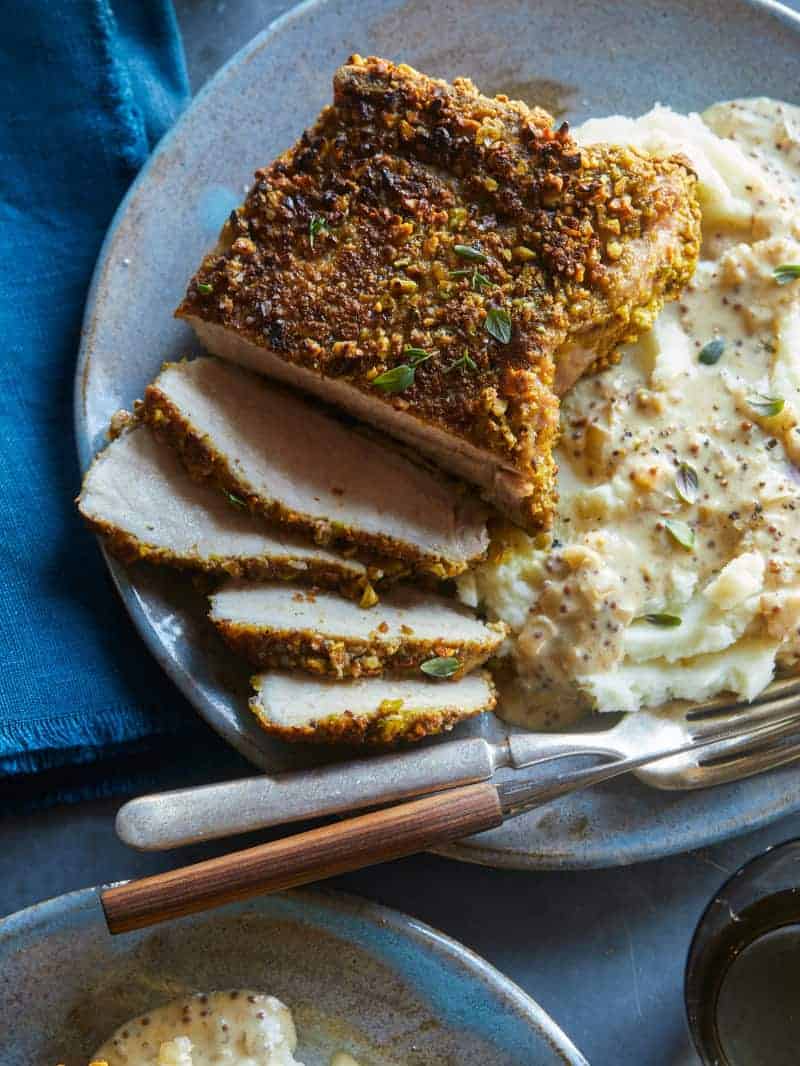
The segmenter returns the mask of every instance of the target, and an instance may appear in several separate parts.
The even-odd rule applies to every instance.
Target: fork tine
[[[743,736],[733,737],[713,742],[704,750],[656,762],[637,771],[637,775],[643,782],[659,789],[676,790],[703,788],[732,781],[791,762],[800,755],[800,716],[796,715],[771,724],[761,726]]]
[[[717,734],[723,737],[729,733],[741,730],[751,724],[755,728],[779,721],[792,715],[800,715],[800,699],[794,694],[785,697],[746,705],[733,711],[720,709],[717,714],[693,718],[691,711],[686,716],[692,738],[700,739]]]
[[[706,772],[707,766],[729,764],[736,758],[745,758],[768,749],[772,752],[781,741],[787,742],[787,738],[800,740],[800,716],[796,713],[774,722],[763,723],[755,727],[753,731],[739,736],[724,738],[708,746],[704,751],[698,752],[694,766]]]
[[[701,760],[700,765],[704,784],[710,786],[737,780],[786,765],[800,758],[800,737],[788,743],[777,743],[755,751],[745,752],[721,759]]]

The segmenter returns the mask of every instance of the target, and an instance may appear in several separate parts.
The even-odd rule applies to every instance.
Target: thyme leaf
[[[448,678],[454,675],[461,666],[460,659],[453,657],[436,657],[422,663],[419,668],[428,676],[439,678]]]
[[[315,238],[322,232],[328,233],[328,229],[327,222],[321,217],[314,215],[309,222],[309,243],[312,250],[315,248]]]
[[[720,337],[716,337],[704,345],[701,349],[698,355],[699,362],[708,366],[716,364],[723,354],[725,347],[725,340]]]
[[[398,365],[376,377],[372,382],[373,386],[388,394],[395,394],[403,391],[414,385],[416,368],[422,363],[431,358],[431,354],[422,349],[408,346],[403,351],[408,361]]]
[[[756,414],[762,417],[767,418],[773,417],[779,414],[783,411],[785,403],[784,399],[780,397],[772,397],[761,394],[753,394],[747,397],[747,403]]]
[[[678,468],[675,480],[676,490],[679,496],[685,503],[690,504],[694,503],[698,497],[699,489],[699,480],[695,469],[688,463],[682,462]]]
[[[508,313],[504,308],[498,307],[492,307],[488,312],[484,324],[485,328],[490,335],[499,342],[505,344],[510,342],[512,334],[512,324],[511,319]]]
[[[477,370],[477,365],[469,354],[469,353],[465,348],[463,355],[446,368],[444,372],[448,373],[457,368],[463,366],[465,370]]]
[[[448,275],[452,278],[460,278],[469,277],[471,287],[473,291],[480,291],[484,288],[491,287],[493,283],[490,278],[478,271],[477,267],[472,269],[461,269],[450,271]]]
[[[488,256],[480,250],[471,246],[460,244],[454,244],[453,249],[454,253],[460,257],[469,260],[477,262],[487,262]]]
[[[687,551],[693,551],[695,544],[695,535],[693,529],[685,523],[676,519],[667,519],[664,524],[667,531],[671,538],[681,547]]]
[[[784,285],[796,280],[800,279],[800,264],[784,264],[776,267],[773,271],[773,279],[780,285]]]
[[[248,509],[246,501],[239,496],[226,490],[224,490],[227,497],[233,505],[241,509]]]
[[[409,346],[405,346],[403,353],[406,357],[409,364],[414,368],[432,356],[425,350],[420,348]]]
[[[407,364],[401,364],[385,372],[373,379],[372,385],[387,394],[393,394],[401,392],[413,385],[415,378],[415,368]]]

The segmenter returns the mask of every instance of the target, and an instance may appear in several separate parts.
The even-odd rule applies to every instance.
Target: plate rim
[[[312,886],[277,893],[232,905],[244,908],[266,907],[271,899],[277,898],[309,904],[326,913],[347,915],[381,930],[389,929],[405,941],[411,941],[427,953],[435,956],[456,967],[502,999],[560,1056],[565,1066],[589,1066],[588,1061],[548,1012],[530,995],[515,982],[481,955],[452,936],[405,912],[357,895],[328,887]],[[34,903],[0,919],[0,959],[6,950],[14,950],[14,938],[25,933],[45,934],[60,919],[77,919],[85,910],[88,920],[102,922],[101,890],[110,886],[100,885],[78,889]],[[224,907],[218,910],[190,916],[194,918],[212,917],[229,909]]]
[[[161,158],[178,139],[187,116],[226,79],[265,46],[290,23],[319,7],[331,6],[333,0],[302,0],[276,18],[232,55],[198,91],[169,130],[162,136],[124,195],[112,217],[98,253],[86,299],[73,385],[73,431],[82,475],[94,456],[86,422],[84,391],[99,300],[120,223]],[[793,804],[785,802],[766,806],[756,818],[730,818],[710,836],[698,826],[673,841],[649,844],[649,836],[618,841],[614,854],[588,855],[582,852],[540,853],[483,844],[476,837],[433,849],[438,855],[486,867],[524,870],[589,869],[623,866],[676,854],[723,841],[764,826],[800,808],[800,794]],[[110,554],[99,535],[95,535],[116,590],[146,648],[200,717],[223,739],[263,773],[264,769],[257,747],[245,732],[231,733],[219,719],[206,713],[203,698],[197,695],[191,673],[166,651],[144,612],[135,584],[129,579],[126,568]],[[777,0],[739,0],[745,6],[788,25],[796,34],[800,57],[800,13]]]

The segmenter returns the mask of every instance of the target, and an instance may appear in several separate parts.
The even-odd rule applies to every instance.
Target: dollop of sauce
[[[119,1028],[93,1058],[110,1066],[248,1066],[303,1066],[293,1056],[298,1042],[290,1009],[275,997],[246,990],[232,990],[187,996],[132,1020]]]
[[[120,1027],[95,1054],[89,1066],[304,1066],[293,1057],[298,1043],[291,1010],[277,998],[247,990],[231,990],[189,995],[131,1020]],[[360,1066],[346,1051],[336,1051],[332,1057],[329,1066]]]
[[[657,153],[683,152],[698,174],[703,226],[701,260],[694,278],[677,302],[667,305],[648,334],[623,350],[618,365],[580,381],[562,403],[562,436],[558,451],[560,504],[552,548],[542,549],[520,531],[503,529],[494,537],[490,561],[460,580],[460,597],[512,625],[499,714],[525,725],[560,724],[588,709],[631,710],[676,699],[705,699],[724,691],[752,699],[771,679],[777,666],[796,670],[800,654],[800,279],[782,282],[776,267],[800,263],[800,108],[765,98],[717,104],[702,115],[682,116],[660,106],[638,119],[618,117],[589,121],[575,132],[580,142],[626,141]]]

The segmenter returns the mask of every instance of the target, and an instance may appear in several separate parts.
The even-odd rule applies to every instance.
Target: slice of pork
[[[277,524],[312,534],[318,543],[353,545],[443,576],[458,574],[483,555],[488,544],[485,509],[474,497],[386,445],[357,432],[309,402],[256,375],[209,357],[167,366],[145,393],[144,416],[157,432],[177,447],[191,473],[207,478]]]
[[[412,741],[451,729],[457,722],[493,708],[496,702],[495,688],[488,673],[481,670],[452,683],[426,679],[367,678],[345,681],[314,679],[299,673],[272,673],[257,675],[253,680],[255,693],[249,704],[264,730],[285,740],[327,743],[370,744],[391,744],[401,741]]]
[[[436,658],[456,659],[453,678],[458,678],[484,662],[498,649],[508,630],[502,623],[483,623],[467,608],[453,601],[414,589],[398,588],[381,596],[376,606],[366,609],[333,593],[311,590],[299,590],[279,583],[247,584],[232,582],[212,596],[210,618],[227,642],[256,666],[306,670],[311,673],[337,677],[377,676],[386,672],[420,674],[421,664]]]
[[[528,514],[531,499],[536,488],[533,482],[489,450],[447,432],[432,422],[416,417],[401,407],[389,405],[384,398],[358,388],[345,379],[330,378],[286,360],[282,356],[219,325],[187,314],[187,318],[204,348],[220,357],[300,389],[348,412],[366,424],[374,426],[428,457],[443,469],[479,487],[487,498],[519,525],[526,527],[531,523]]]
[[[377,576],[360,562],[323,549],[297,536],[270,530],[264,522],[210,487],[190,479],[174,451],[155,440],[147,427],[140,424],[112,441],[96,458],[86,474],[78,501],[79,510],[91,527],[105,537],[112,552],[127,563],[142,559],[166,565],[251,578],[297,578],[331,587],[356,587]]]

